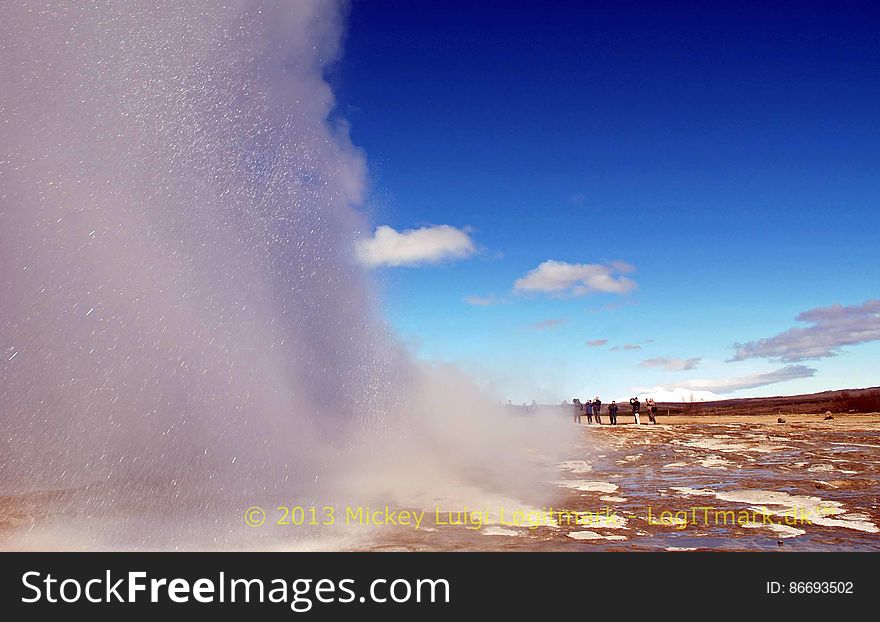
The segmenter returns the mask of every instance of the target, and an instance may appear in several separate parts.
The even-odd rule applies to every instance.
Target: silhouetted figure
[[[593,424],[593,405],[588,399],[584,405],[585,413],[589,424]]]
[[[617,415],[619,408],[615,401],[613,399],[611,403],[608,407],[608,410],[610,421],[612,425],[617,425]]]
[[[636,425],[640,425],[640,410],[641,404],[638,397],[630,398],[631,409],[632,407],[632,412]]]
[[[574,423],[579,424],[581,423],[582,404],[578,398],[573,398],[573,407]]]
[[[593,402],[593,412],[595,416],[597,424],[601,425],[601,407],[602,403],[598,396],[596,396]]]

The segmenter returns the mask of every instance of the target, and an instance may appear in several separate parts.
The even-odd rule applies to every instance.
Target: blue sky
[[[344,56],[330,77],[338,99],[337,114],[350,122],[352,141],[366,152],[372,187],[366,208],[373,222],[399,232],[444,224],[462,232],[467,241],[443,237],[424,260],[374,266],[389,321],[420,357],[458,362],[494,385],[501,396],[518,401],[555,401],[594,394],[623,399],[639,388],[707,387],[726,396],[785,394],[879,384],[880,320],[867,301],[880,298],[880,191],[880,9],[867,3],[740,4],[723,9],[691,3],[524,3],[355,2],[351,8]],[[514,283],[548,260],[599,270],[620,259],[636,269],[622,275],[637,286],[515,291]],[[755,347],[755,355],[734,362],[735,343],[756,342],[811,323],[794,320],[801,312],[837,304],[844,308],[807,335],[791,334],[792,350]],[[754,376],[785,369],[793,379],[744,388]],[[830,345],[818,353],[804,346],[803,338]],[[443,244],[460,244],[443,256]]]

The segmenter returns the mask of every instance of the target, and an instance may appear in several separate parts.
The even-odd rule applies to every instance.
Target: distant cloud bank
[[[680,387],[675,388],[655,387],[657,388],[645,390],[639,394],[640,399],[652,398],[657,402],[682,402],[687,403],[711,401],[725,399],[721,395],[708,391],[700,391],[692,390]]]
[[[542,293],[559,297],[579,297],[594,292],[624,294],[636,288],[636,282],[624,275],[635,271],[634,266],[622,261],[616,261],[606,264],[575,264],[553,260],[547,260],[514,282],[514,290],[523,293]]]
[[[448,225],[428,226],[416,229],[408,229],[400,232],[389,226],[378,226],[372,237],[358,240],[355,247],[357,258],[364,264],[371,267],[388,266],[396,267],[435,264],[469,257],[476,252],[476,245],[467,231]]]
[[[739,361],[751,358],[761,358],[778,359],[784,362],[796,362],[835,356],[843,346],[859,344],[880,339],[880,300],[874,299],[866,301],[859,305],[843,306],[839,304],[811,309],[798,315],[796,321],[808,323],[812,326],[792,328],[772,337],[734,345],[736,350],[733,360]]]
[[[648,389],[641,389],[638,393],[655,393],[665,391],[676,391],[681,389],[699,392],[703,391],[721,394],[730,393],[740,390],[755,388],[801,378],[808,378],[814,376],[817,370],[803,365],[790,365],[773,371],[731,378],[702,379],[686,381],[677,384],[675,389],[661,386]]]
[[[684,359],[678,358],[656,357],[657,358],[646,359],[640,363],[640,367],[647,368],[661,368],[665,371],[673,372],[674,371],[684,371],[693,369],[697,367],[702,359],[700,357]]]

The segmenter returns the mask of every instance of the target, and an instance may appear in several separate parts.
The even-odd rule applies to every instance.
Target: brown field
[[[807,413],[761,414],[730,413],[693,415],[683,414],[664,415],[658,414],[658,424],[671,425],[709,423],[715,424],[734,423],[743,423],[798,426],[802,424],[820,424],[828,427],[835,425],[839,428],[854,425],[859,426],[863,424],[880,423],[880,412],[872,413],[842,413],[832,414],[833,420],[825,421],[826,414]],[[622,423],[627,424],[632,423],[632,416],[625,416]],[[785,420],[785,424],[777,424],[780,416]],[[643,423],[646,416],[642,415]],[[621,423],[620,415],[617,420]]]
[[[704,416],[769,415],[805,414],[803,413],[822,414],[829,412],[833,414],[880,412],[880,386],[870,388],[828,391],[812,394],[755,398],[742,398],[707,402],[685,403],[657,403],[660,411],[669,415]]]

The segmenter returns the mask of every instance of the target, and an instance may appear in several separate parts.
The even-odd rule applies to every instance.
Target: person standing
[[[656,415],[658,410],[655,402],[653,398],[648,398],[646,401],[646,406],[648,409],[649,419],[652,424],[656,424]]]
[[[597,395],[593,402],[593,412],[596,418],[597,424],[601,425],[601,407],[602,403],[599,397]]]
[[[585,413],[589,424],[593,424],[593,413],[592,404],[588,398],[584,405]]]
[[[611,425],[617,425],[617,415],[619,408],[614,399],[608,407],[608,411]]]
[[[630,398],[631,409],[632,407],[632,412],[636,425],[640,425],[640,408],[641,404],[638,397]]]
[[[581,418],[582,406],[580,401],[578,398],[574,398],[572,408],[573,409],[574,423],[579,424],[581,423]]]

